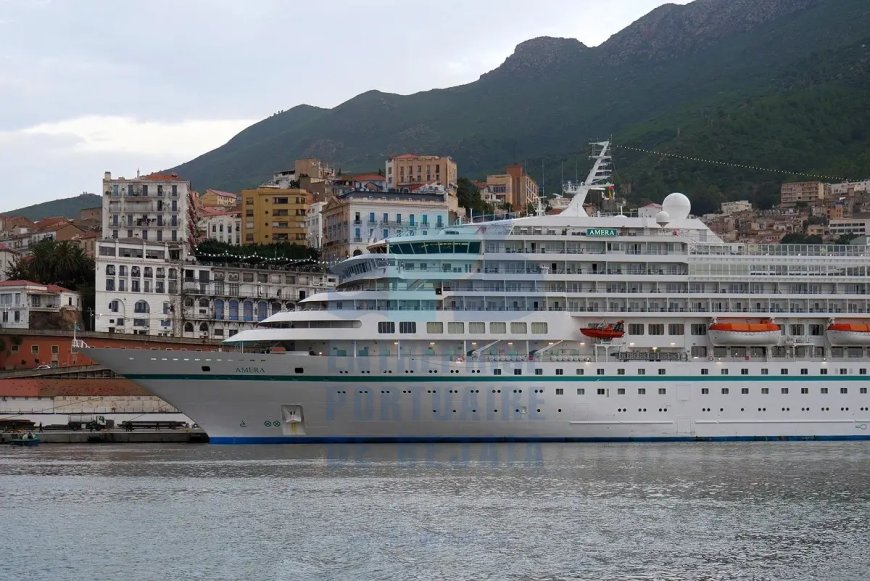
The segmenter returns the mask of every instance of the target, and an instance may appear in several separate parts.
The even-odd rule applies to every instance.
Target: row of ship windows
[[[608,395],[609,388],[595,388],[595,395]],[[628,395],[628,388],[616,388],[616,395]],[[522,388],[509,390],[505,389],[505,393],[521,394],[525,392]],[[637,395],[647,395],[647,388],[640,386],[637,390]],[[790,393],[790,387],[782,387],[779,392],[785,396]],[[730,388],[724,387],[719,389],[722,395],[730,395]],[[763,395],[770,395],[770,388],[762,387],[759,393]],[[799,394],[808,395],[810,388],[801,386]],[[750,395],[750,388],[740,388],[740,395]],[[555,388],[555,395],[565,395],[565,388]],[[586,395],[586,388],[576,388],[576,395]],[[667,395],[667,388],[657,388],[657,395]],[[827,387],[821,387],[818,392],[823,395],[831,393]],[[438,395],[438,389],[427,389],[425,394]],[[448,394],[459,394],[463,392],[458,389],[447,389]],[[841,387],[838,392],[845,395],[849,394],[849,388]],[[503,389],[497,388],[488,390],[493,394],[501,394]],[[701,388],[701,395],[710,395],[710,388]],[[865,396],[868,392],[868,387],[861,387],[858,392]],[[469,389],[464,393],[480,394],[480,389]],[[531,390],[536,394],[545,394],[544,388]],[[379,394],[386,395],[393,393],[388,389],[382,389]],[[368,394],[370,390],[364,389],[358,389],[357,394]],[[401,390],[401,394],[413,394],[413,389]],[[336,390],[338,394],[348,394],[347,390]]]
[[[847,368],[838,368],[838,375],[846,375],[851,374]],[[580,376],[587,374],[585,368],[577,368],[574,373]],[[540,376],[544,375],[544,370],[537,367],[534,371],[534,375]],[[657,375],[667,375],[667,370],[663,368],[657,368]],[[563,367],[555,370],[555,375],[560,376],[565,375]],[[710,369],[703,367],[700,371],[701,375],[710,375]],[[606,375],[606,369],[595,369],[597,375],[602,376]],[[822,367],[819,371],[819,375],[828,375],[829,369]],[[492,369],[493,375],[503,375],[503,369]],[[512,375],[523,375],[523,369],[515,368]],[[637,375],[646,375],[646,368],[636,369]],[[617,375],[626,375],[626,369],[620,367],[617,371]],[[720,375],[729,375],[729,369],[723,367],[720,371]],[[789,375],[789,369],[783,367],[780,371],[780,375]],[[799,375],[809,375],[809,368],[802,368]],[[860,368],[857,375],[867,375],[867,368]],[[760,375],[769,375],[769,368],[760,369]],[[741,368],[741,375],[749,375],[749,368]],[[428,369],[428,374],[437,374],[441,370],[435,369]],[[448,372],[455,375],[461,373],[460,369],[452,369]],[[470,374],[481,374],[481,369],[471,369]],[[403,370],[404,374],[414,374],[416,370]],[[372,370],[361,370],[360,374],[371,374]],[[382,370],[382,374],[392,374],[394,370]],[[341,370],[339,374],[349,374],[350,370]]]
[[[518,414],[524,414],[528,413],[527,408],[523,407],[521,408],[515,408],[513,411]],[[710,408],[702,408],[702,412],[711,414],[714,410]],[[629,412],[628,408],[618,408],[616,412],[621,413]],[[658,408],[658,413],[667,413],[669,408]],[[637,412],[642,413],[648,412],[648,408],[637,408]],[[767,407],[759,407],[756,412],[767,412]],[[463,410],[451,409],[453,414],[460,412],[464,413],[469,410]],[[824,412],[830,411],[830,407],[823,407],[818,410]],[[791,412],[789,407],[783,407],[780,412]],[[840,412],[846,412],[850,411],[848,407],[841,407]],[[801,408],[801,412],[810,412],[812,408]],[[869,407],[862,407],[859,411],[870,411]],[[535,408],[535,413],[542,413],[542,408]],[[719,408],[719,413],[724,413],[726,408]],[[478,413],[478,409],[470,409],[471,413]],[[435,414],[439,413],[437,409],[433,409],[431,413]],[[493,409],[492,413],[499,413],[499,409]],[[562,408],[557,408],[557,413],[562,413]],[[740,412],[745,412],[745,408],[740,408]]]
[[[510,334],[527,334],[530,328],[532,334],[548,334],[548,322],[533,322],[529,324],[525,322],[511,322],[510,327]],[[380,321],[378,325],[378,334],[396,334],[396,323],[391,321]],[[447,334],[465,335],[465,322],[447,322]],[[399,322],[399,334],[412,334],[417,332],[416,322],[410,321]],[[426,327],[427,334],[444,334],[444,322],[427,322]],[[506,322],[491,322],[490,327],[490,334],[506,334],[508,328]],[[468,333],[485,333],[485,322],[468,322]]]

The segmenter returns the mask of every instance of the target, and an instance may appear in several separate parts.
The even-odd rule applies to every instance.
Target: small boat
[[[770,319],[765,319],[758,322],[752,322],[744,320],[734,321],[714,321],[708,328],[708,334],[713,344],[719,346],[733,345],[738,346],[755,346],[774,345],[778,343],[782,335],[781,326],[775,323]]]
[[[620,338],[624,336],[624,321],[620,320],[613,324],[607,324],[603,323],[597,324],[591,324],[585,328],[581,328],[580,331],[583,335],[594,339],[605,340],[611,340],[616,338]]]
[[[28,434],[20,435],[12,439],[9,443],[13,446],[29,446],[31,447],[39,445],[41,441],[39,437],[35,435],[31,432],[26,433]]]
[[[862,321],[848,322],[841,322],[833,321],[827,328],[827,337],[832,346],[858,346],[870,344],[870,323]]]

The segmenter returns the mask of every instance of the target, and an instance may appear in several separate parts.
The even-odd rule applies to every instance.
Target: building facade
[[[863,236],[870,235],[870,218],[840,218],[830,220],[828,226],[828,230],[831,236],[835,238],[847,234],[858,236]]]
[[[233,245],[241,245],[241,212],[235,209],[225,210],[214,208],[202,208],[198,214],[198,230],[200,239],[209,239]]]
[[[326,205],[326,202],[315,202],[310,205],[306,219],[306,244],[309,248],[320,249],[323,244],[323,209]]]
[[[424,233],[431,228],[441,228],[449,224],[449,193],[410,193],[353,191],[336,197],[323,208],[323,237],[322,258],[327,261],[336,261],[365,252],[368,244],[391,237]]]
[[[809,182],[795,182],[783,183],[781,186],[781,199],[780,206],[786,208],[793,207],[800,203],[812,204],[823,200],[830,195],[830,185],[822,182],[814,181]]]
[[[538,185],[525,171],[523,165],[519,164],[515,164],[506,167],[505,173],[511,177],[511,198],[510,203],[514,211],[521,212],[525,210],[529,205],[536,206],[539,194],[539,189]]]
[[[0,322],[3,328],[30,329],[48,329],[69,330],[81,321],[81,298],[79,293],[51,283],[47,285],[25,280],[7,280],[0,282]]]
[[[271,185],[266,185],[242,191],[242,226],[241,239],[243,244],[267,244],[286,242],[304,244],[306,240],[306,216],[310,201],[310,194],[304,190],[296,188],[282,188]]]
[[[214,189],[208,189],[197,197],[197,202],[200,207],[209,208],[230,209],[238,206],[238,195],[234,193],[222,191]]]
[[[402,192],[412,192],[425,185],[430,184],[444,186],[450,194],[456,195],[458,187],[458,172],[456,162],[446,156],[439,156],[404,154],[392,158],[386,161],[386,185],[388,190],[396,190]]]
[[[119,239],[139,239],[146,241],[173,243],[181,245],[185,255],[193,248],[196,223],[189,182],[181,179],[175,174],[153,174],[133,179],[119,178],[113,179],[110,172],[106,172],[103,181],[103,216],[102,230],[104,238]]]

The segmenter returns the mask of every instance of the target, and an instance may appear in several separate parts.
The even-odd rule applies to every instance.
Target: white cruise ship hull
[[[830,376],[825,362],[788,362],[756,361],[732,365],[731,375],[721,375],[721,366],[713,362],[451,362],[442,360],[321,357],[279,354],[87,349],[87,355],[121,373],[172,404],[204,428],[214,443],[277,443],[343,441],[570,441],[812,439],[870,439],[870,376],[860,374],[859,363],[830,364]]]

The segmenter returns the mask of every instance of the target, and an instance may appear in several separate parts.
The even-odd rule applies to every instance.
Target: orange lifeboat
[[[857,346],[870,344],[870,323],[862,321],[848,322],[841,322],[833,321],[827,328],[827,336],[832,346]]]
[[[756,346],[773,345],[777,344],[781,336],[781,326],[769,319],[765,319],[759,322],[742,321],[714,321],[708,328],[708,334],[714,345]]]
[[[616,338],[620,338],[624,336],[624,321],[620,320],[613,324],[607,324],[603,323],[599,324],[591,324],[585,328],[581,328],[580,331],[583,335],[594,339],[605,340],[611,340]]]

